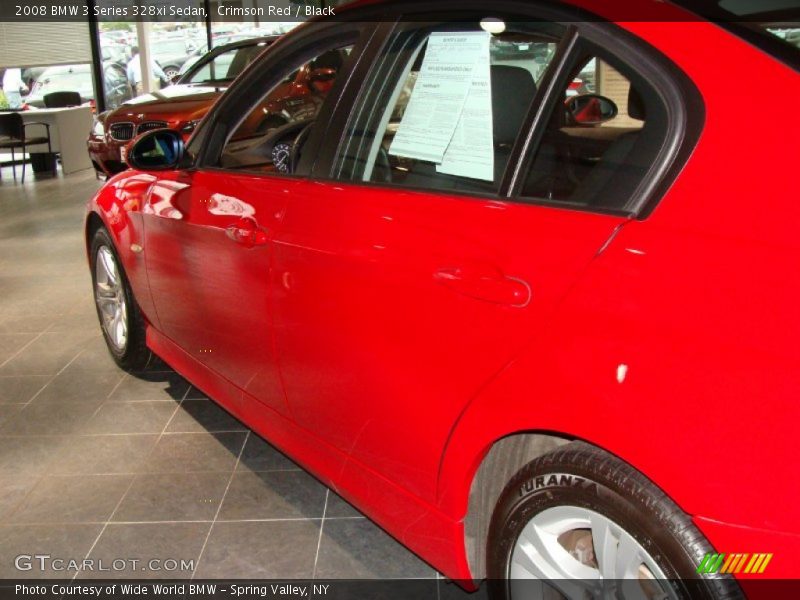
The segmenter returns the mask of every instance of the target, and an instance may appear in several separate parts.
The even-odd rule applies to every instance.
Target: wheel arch
[[[514,433],[495,441],[488,450],[479,465],[470,484],[467,502],[467,510],[463,523],[465,552],[470,571],[475,581],[486,578],[486,542],[493,513],[502,492],[508,483],[520,469],[538,457],[572,441],[570,437],[552,432],[527,431]]]
[[[84,233],[87,255],[91,246],[91,240],[99,229],[103,228],[107,228],[103,220],[96,211],[92,210],[87,215],[85,221]]]
[[[146,322],[156,323],[157,319],[149,288],[144,259],[141,250],[144,245],[143,234],[142,210],[155,178],[148,174],[127,171],[111,177],[88,203],[84,224],[84,229],[87,257],[91,263],[90,254],[92,239],[98,230],[102,228],[107,232],[114,246],[117,256]]]
[[[481,580],[487,576],[486,549],[490,526],[497,503],[503,491],[514,476],[525,466],[537,458],[572,442],[578,442],[621,460],[648,480],[674,502],[687,516],[692,517],[661,486],[639,470],[635,465],[605,448],[585,439],[556,431],[533,430],[513,432],[493,442],[482,458],[471,480],[467,497],[466,512],[463,521],[464,545],[467,562],[474,580]]]
[[[696,515],[696,496],[689,487],[677,485],[693,474],[690,467],[681,473],[683,455],[661,448],[642,449],[650,440],[648,431],[643,427],[628,429],[631,423],[620,422],[619,411],[636,401],[628,398],[611,407],[606,399],[587,390],[602,388],[601,382],[591,381],[591,377],[564,377],[552,362],[554,353],[547,355],[532,352],[521,357],[507,368],[477,397],[470,402],[453,428],[440,464],[437,499],[438,508],[455,520],[462,522],[464,552],[473,580],[480,580],[486,576],[486,542],[493,512],[502,491],[517,472],[531,461],[567,443],[580,441],[619,459],[648,479],[688,515]],[[580,379],[580,393],[571,383]]]

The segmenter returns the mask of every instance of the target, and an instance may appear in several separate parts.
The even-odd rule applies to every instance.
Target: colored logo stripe
[[[744,553],[721,554],[709,553],[703,559],[697,569],[697,573],[702,574],[712,574],[716,573],[725,574],[733,574],[742,572],[752,574],[760,574],[764,572],[773,555],[765,553],[750,554]]]

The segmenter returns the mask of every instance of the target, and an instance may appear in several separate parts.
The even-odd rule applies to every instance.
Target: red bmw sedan
[[[798,12],[726,14],[712,2],[692,2],[693,9],[728,21],[712,22],[671,3],[642,1],[639,14],[624,20],[624,3],[591,0],[474,2],[435,0],[430,2],[362,3],[297,28],[270,47],[219,100],[186,146],[179,131],[157,130],[141,135],[129,151],[131,170],[113,177],[88,204],[86,239],[100,324],[110,351],[121,368],[136,370],[154,352],[233,414],[306,467],[438,570],[466,585],[488,578],[497,597],[524,597],[524,582],[537,581],[565,597],[597,597],[621,579],[640,598],[734,598],[751,578],[800,578],[800,480],[792,474],[800,407],[800,285],[798,281],[800,207],[795,176],[800,124],[774,115],[776,88],[787,98],[800,97],[800,51],[781,34],[797,26]],[[264,133],[241,133],[272,92],[306,63],[331,52],[342,58],[328,94],[314,109]],[[577,75],[592,85],[570,90]]]

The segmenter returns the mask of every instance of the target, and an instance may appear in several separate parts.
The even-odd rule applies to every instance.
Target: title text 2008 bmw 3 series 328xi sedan
[[[798,49],[778,34],[791,13],[725,12],[725,4],[642,2],[635,19],[620,19],[621,2],[575,1],[425,2],[359,3],[298,27],[255,60],[220,99],[185,145],[180,132],[163,129],[142,134],[128,152],[131,169],[111,178],[87,206],[86,239],[100,324],[110,351],[122,369],[137,369],[154,352],[251,428],[282,449],[441,572],[469,587],[487,579],[497,597],[519,597],[524,580],[546,580],[563,597],[601,597],[597,585],[624,580],[634,598],[735,598],[759,572],[774,578],[798,576],[800,480],[792,474],[800,405],[800,301],[797,172],[799,125],[780,100],[799,98]],[[242,125],[278,85],[311,60],[324,61],[331,89],[320,102],[285,124],[255,133]],[[702,567],[706,555],[729,552],[762,557],[737,569]]]

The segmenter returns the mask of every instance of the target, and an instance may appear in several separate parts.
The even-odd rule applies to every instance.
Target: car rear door
[[[493,50],[498,37],[490,37],[488,75],[473,81],[475,87],[491,83],[491,123],[481,112],[488,100],[461,100],[474,122],[458,125],[450,143],[459,143],[455,164],[446,169],[419,156],[430,150],[447,117],[447,107],[429,96],[430,119],[416,116],[410,149],[397,152],[393,146],[417,92],[447,84],[434,74],[459,70],[458,58],[472,51],[465,46],[439,47],[431,65],[425,63],[435,35],[442,44],[486,32],[480,22],[494,16],[488,12],[437,25],[420,16],[397,28],[366,80],[360,99],[343,100],[349,117],[340,142],[330,144],[317,163],[316,181],[302,181],[293,189],[281,227],[274,238],[276,344],[291,413],[300,425],[350,455],[342,486],[378,474],[426,500],[434,500],[439,463],[451,430],[468,403],[531,342],[582,271],[630,216],[624,209],[574,204],[555,195],[526,199],[516,197],[529,177],[537,180],[564,170],[556,149],[532,146],[527,135],[534,123],[544,124],[562,107],[569,84],[590,55],[579,56],[576,30],[528,18],[503,21],[505,38],[520,45],[520,56],[513,60]],[[521,389],[518,402],[537,403]]]

